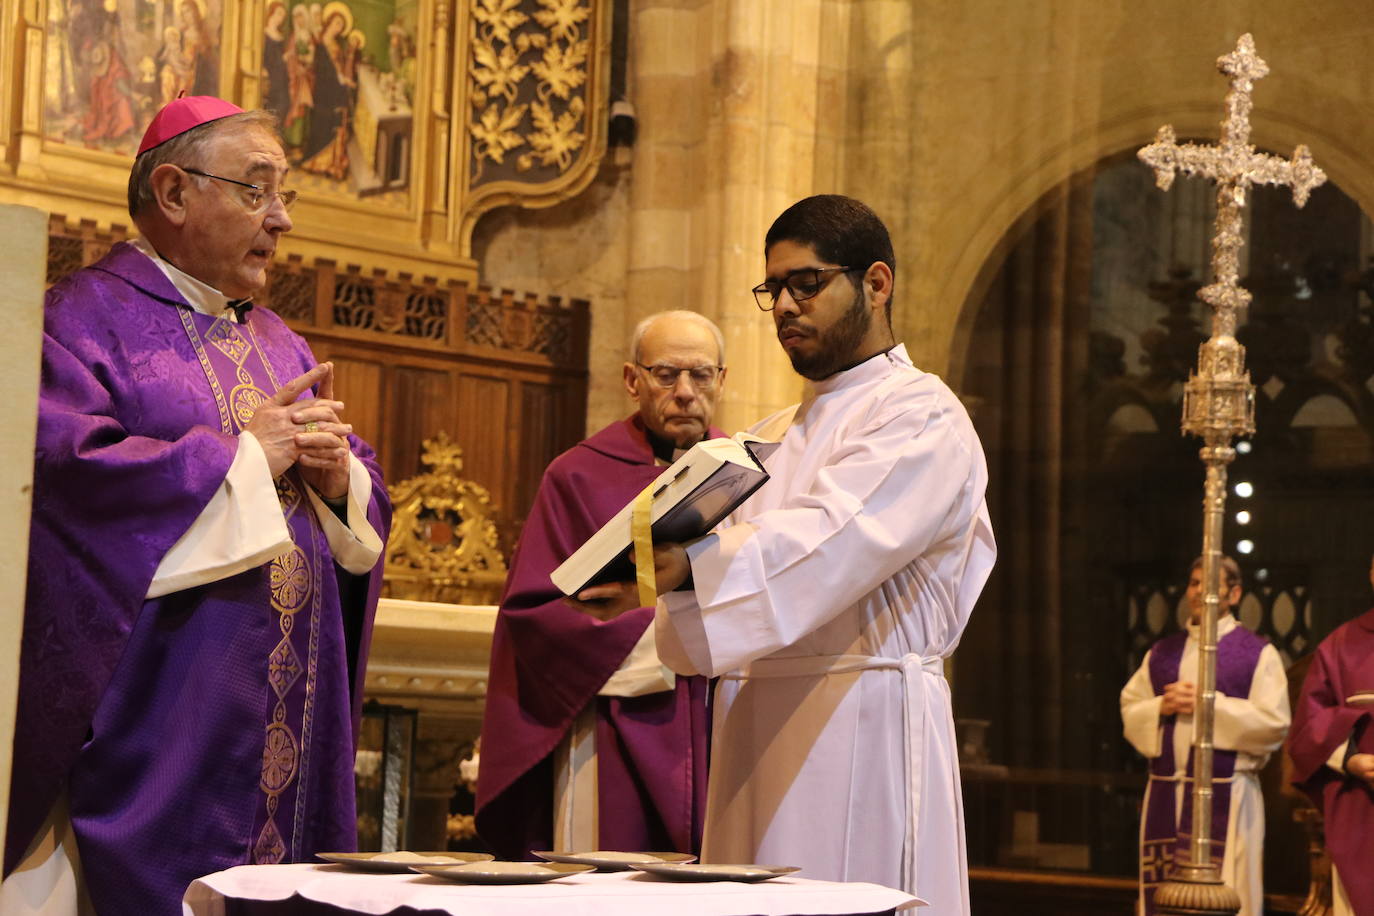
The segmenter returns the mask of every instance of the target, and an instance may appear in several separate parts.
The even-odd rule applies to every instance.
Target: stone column
[[[801,387],[774,338],[771,319],[755,308],[748,290],[763,279],[763,235],[774,217],[793,201],[813,193],[836,190],[843,163],[844,86],[849,8],[843,0],[635,0],[631,92],[640,118],[630,202],[631,237],[627,284],[626,333],[643,316],[667,308],[696,309],[719,323],[726,337],[730,375],[717,423],[732,431],[796,400]]]

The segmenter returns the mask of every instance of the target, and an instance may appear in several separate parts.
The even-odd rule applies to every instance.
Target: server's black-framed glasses
[[[799,302],[812,298],[819,294],[829,281],[824,275],[845,273],[866,268],[842,266],[825,268],[802,268],[790,272],[780,279],[769,279],[752,289],[758,307],[765,312],[773,310],[783,289],[786,288],[794,301]]]
[[[687,372],[692,385],[699,390],[710,388],[724,370],[723,366],[705,365],[690,367],[678,367],[661,364],[650,366],[636,363],[659,388],[670,389],[676,386],[682,373]]]
[[[194,168],[178,166],[183,171],[189,174],[212,179],[234,185],[247,190],[237,192],[237,197],[251,214],[256,215],[266,211],[270,206],[274,198],[279,199],[285,210],[290,210],[298,199],[298,192],[294,189],[274,190],[239,180],[216,175]]]

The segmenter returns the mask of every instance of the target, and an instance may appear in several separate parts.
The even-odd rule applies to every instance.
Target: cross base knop
[[[1222,882],[1215,867],[1183,865],[1177,867],[1169,881],[1161,885],[1156,891],[1154,899],[1156,913],[1171,916],[1233,916],[1240,911],[1241,901],[1236,891]]]

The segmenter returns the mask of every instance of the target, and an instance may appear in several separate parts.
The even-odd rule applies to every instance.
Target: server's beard
[[[794,370],[804,377],[814,381],[824,379],[849,366],[854,361],[854,355],[867,334],[872,320],[871,311],[867,307],[862,289],[858,289],[849,308],[833,326],[817,335],[818,349],[808,356],[796,350],[789,354]]]

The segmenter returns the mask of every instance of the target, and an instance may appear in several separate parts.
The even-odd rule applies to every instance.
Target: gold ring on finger
[[[319,426],[317,421],[310,421],[304,424],[303,428],[306,433],[313,433],[318,432]]]

